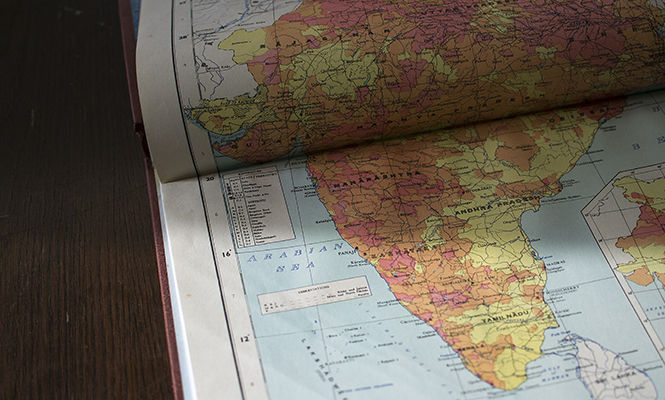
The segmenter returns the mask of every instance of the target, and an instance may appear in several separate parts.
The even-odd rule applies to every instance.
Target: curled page
[[[387,138],[543,110],[620,95],[665,82],[665,13],[662,2],[647,0],[589,1],[462,0],[449,2],[418,0],[384,1],[317,0],[313,1],[261,1],[169,2],[148,0],[143,3],[138,55],[142,102],[153,158],[160,177],[166,182],[180,177],[269,161],[290,155],[307,154],[381,138]]]

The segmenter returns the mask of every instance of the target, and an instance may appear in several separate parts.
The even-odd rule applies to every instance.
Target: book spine
[[[176,340],[166,260],[159,207],[156,180],[143,126],[141,110],[139,100],[136,73],[136,42],[134,24],[130,0],[118,0],[118,7],[130,103],[135,132],[139,138],[144,154],[144,162],[148,195],[159,280],[163,313],[164,319],[174,398],[179,400],[184,398]]]
[[[149,152],[145,135],[140,104],[139,100],[136,73],[136,41],[133,17],[130,0],[118,0],[118,6],[125,64],[131,110],[134,123],[134,128],[141,141],[141,145],[145,155],[149,157]]]

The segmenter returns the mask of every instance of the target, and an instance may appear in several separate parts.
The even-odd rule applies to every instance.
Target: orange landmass
[[[635,270],[631,274],[626,276],[626,278],[640,285],[645,286],[651,284],[654,280],[653,274],[649,270],[646,266]]]
[[[542,297],[547,274],[520,225],[520,217],[525,210],[537,210],[540,197],[555,195],[560,189],[559,178],[571,169],[590,144],[600,119],[616,114],[619,104],[546,113],[463,128],[313,155],[308,158],[308,170],[315,183],[320,199],[330,212],[339,234],[373,265],[405,307],[432,327],[460,356],[467,367],[482,379],[499,388],[512,389],[526,380],[526,364],[539,357],[545,330],[556,325],[552,312]],[[564,129],[557,123],[562,120],[568,121]]]

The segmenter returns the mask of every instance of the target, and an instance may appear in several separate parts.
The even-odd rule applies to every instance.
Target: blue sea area
[[[424,393],[457,395],[459,386],[459,373],[467,379],[478,380],[464,368],[459,359],[429,325],[419,320],[397,302],[386,284],[373,267],[362,258],[338,234],[326,209],[318,198],[306,171],[304,159],[273,163],[278,169],[296,239],[238,250],[247,297],[270,394],[275,398],[313,398],[329,392],[329,398],[408,398],[416,385]],[[259,294],[350,278],[365,275],[372,293],[369,297],[262,316],[257,298]],[[307,385],[293,385],[292,378]],[[442,364],[455,366],[441,368]]]

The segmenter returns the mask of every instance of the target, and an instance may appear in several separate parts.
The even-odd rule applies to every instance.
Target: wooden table
[[[123,60],[116,0],[47,2],[31,0],[5,0],[0,18],[0,70],[2,74],[0,118],[0,295],[2,315],[0,322],[0,398],[167,398],[172,396],[165,336],[141,149],[133,132]]]

